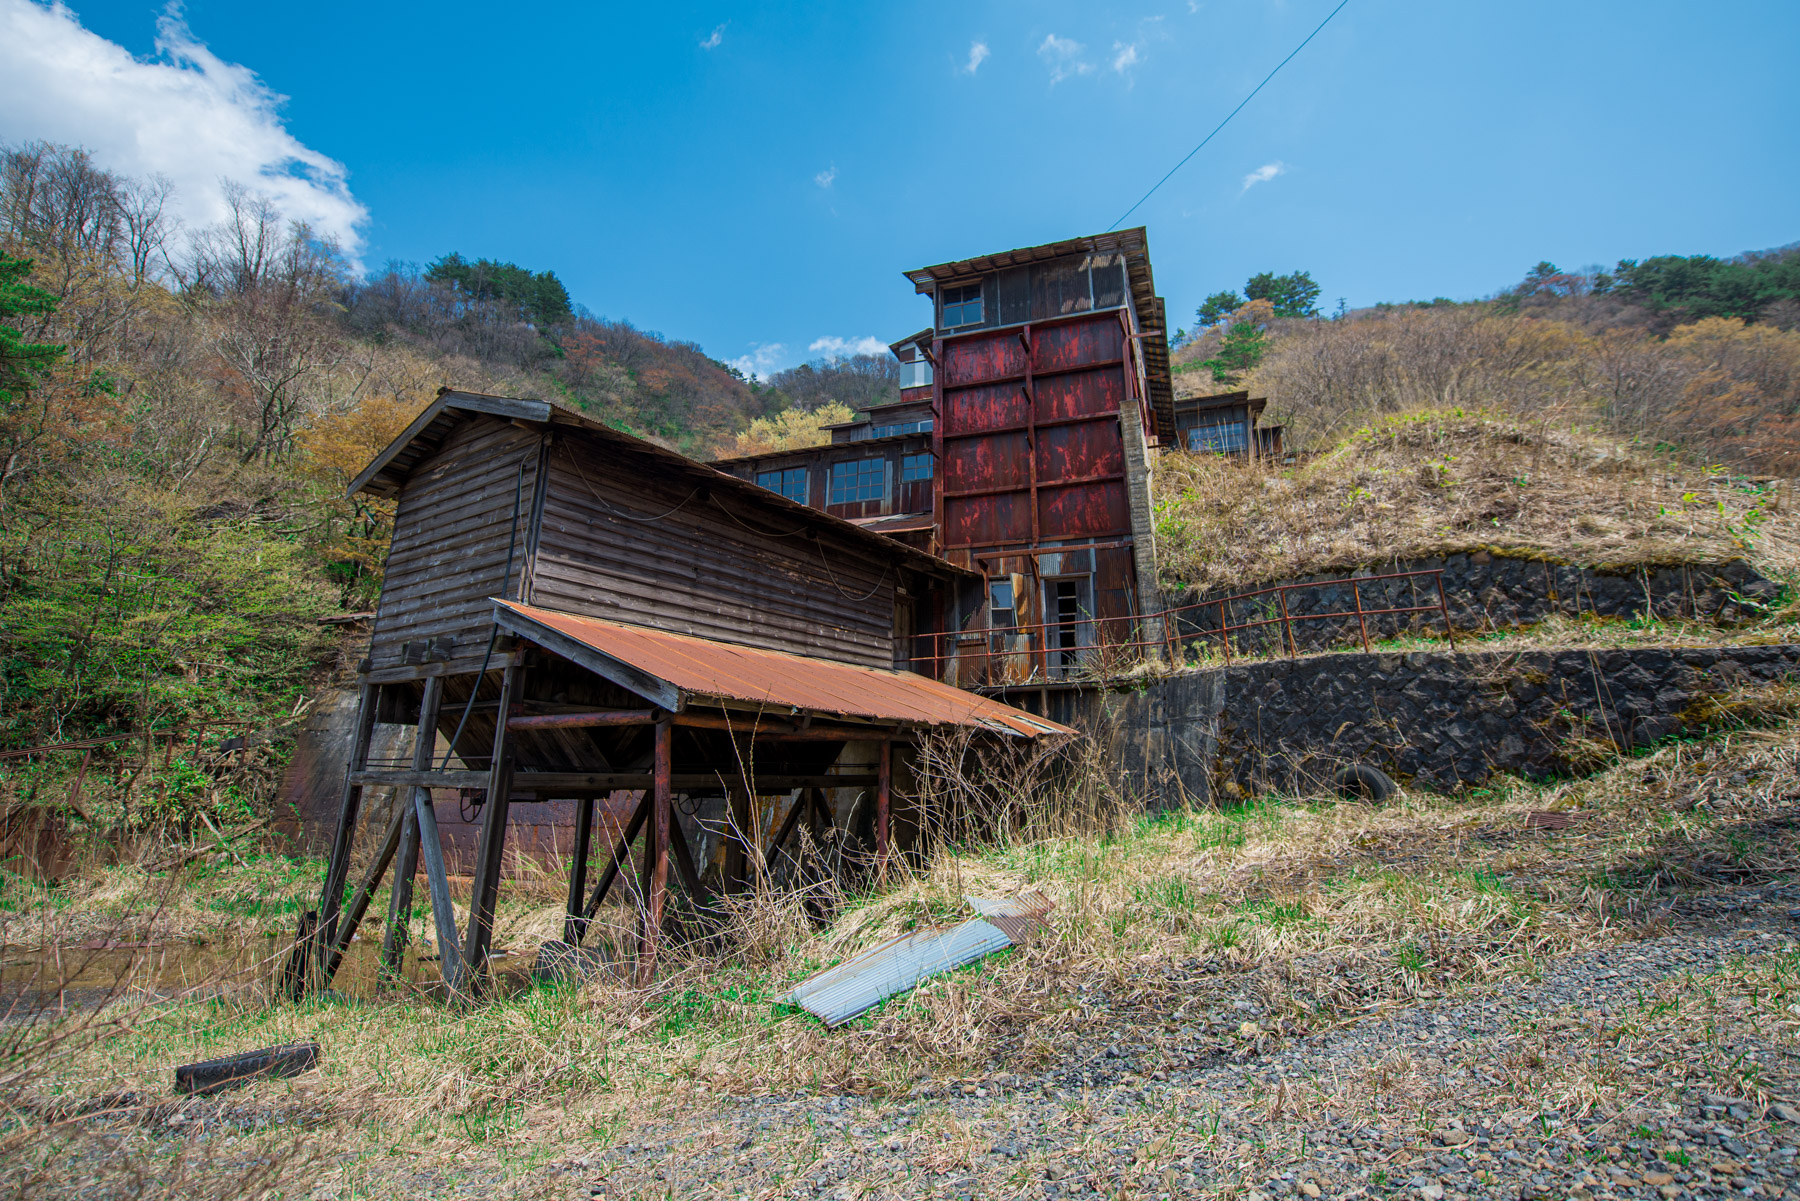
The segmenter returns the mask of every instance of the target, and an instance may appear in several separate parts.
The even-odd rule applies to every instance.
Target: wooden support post
[[[396,806],[403,806],[405,814],[391,891],[388,921],[383,940],[382,964],[391,974],[400,975],[411,919],[414,881],[418,870],[420,841],[417,805],[414,788],[403,788],[396,791]],[[442,699],[442,677],[429,677],[425,683],[411,762],[414,771],[427,770],[432,766],[438,737],[438,721]]]
[[[587,925],[596,915],[608,892],[629,858],[630,848],[646,821],[652,801],[650,791],[640,793],[640,800],[625,831],[613,852],[610,861],[583,910],[583,920],[576,932],[576,942],[584,937]]]
[[[665,719],[655,726],[654,783],[652,812],[644,868],[645,900],[646,904],[639,961],[639,985],[646,986],[653,977],[661,928],[667,881],[670,826],[672,761],[672,723]]]
[[[754,833],[751,826],[752,812],[747,788],[733,785],[727,792],[727,818],[728,828],[724,862],[724,891],[728,894],[744,891],[748,882],[748,869]]]
[[[399,847],[405,816],[404,811],[397,802],[382,843],[346,909],[321,974],[320,987],[328,987],[371,902],[374,893]]]
[[[591,795],[577,799],[574,857],[571,866],[563,941],[571,945],[579,944],[586,923],[582,916],[582,905],[585,898],[588,861],[591,847],[594,812],[598,798]]]
[[[493,921],[504,852],[512,774],[512,760],[508,721],[518,696],[522,668],[508,667],[503,671],[481,835],[471,895],[469,918],[462,956],[471,993],[479,993],[485,985],[488,972],[486,959],[491,945]]]
[[[710,899],[710,893],[701,879],[680,822],[671,811],[670,818],[670,846],[677,870],[693,904],[697,907],[705,907]]]
[[[458,933],[435,811],[429,790],[421,787],[411,790],[418,824],[421,855],[426,869],[440,963],[440,975],[453,997],[462,994],[464,987],[464,974],[458,942]]]
[[[763,871],[772,871],[775,857],[810,806],[810,799],[806,791],[801,791],[786,815],[781,825],[769,843],[764,853]]]
[[[883,740],[878,747],[878,776],[874,829],[878,880],[886,878],[890,853],[890,801],[892,761],[892,740]]]
[[[335,936],[342,899],[342,892],[348,876],[350,852],[361,801],[361,786],[351,782],[355,774],[365,767],[376,714],[375,687],[365,682],[359,689],[358,713],[336,829],[319,908],[320,919],[313,932],[314,950],[318,968],[323,971]]]

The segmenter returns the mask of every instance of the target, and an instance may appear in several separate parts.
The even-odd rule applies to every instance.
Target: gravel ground
[[[1114,1012],[1102,995],[1084,997],[1084,1033],[1043,1071],[928,1082],[898,1100],[833,1094],[731,1099],[630,1128],[611,1149],[552,1165],[591,1196],[902,1197],[1147,1197],[1226,1193],[1257,1201],[1288,1197],[1533,1198],[1800,1196],[1795,1157],[1800,1144],[1800,1054],[1790,1008],[1771,1004],[1775,977],[1794,987],[1800,942],[1800,889],[1768,885],[1689,898],[1670,910],[1656,935],[1543,963],[1538,978],[1389,1004],[1361,1018],[1305,1033],[1262,1008],[1248,979],[1195,979],[1194,998],[1169,1015]]]

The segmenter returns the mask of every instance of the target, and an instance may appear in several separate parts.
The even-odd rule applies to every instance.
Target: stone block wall
[[[1745,686],[1787,680],[1800,668],[1800,645],[1604,650],[1320,655],[1185,672],[1119,689],[1068,695],[1064,714],[1110,736],[1125,790],[1155,807],[1205,801],[1223,793],[1317,790],[1343,765],[1360,762],[1379,767],[1398,780],[1441,789],[1479,783],[1496,771],[1533,776],[1568,773],[1596,746],[1641,747],[1690,728],[1707,712],[1703,701]]]
[[[1350,571],[1345,569],[1274,582],[1278,584],[1322,584],[1286,592],[1289,627],[1300,652],[1361,644],[1357,619],[1312,618],[1308,615],[1354,612],[1359,596],[1371,642],[1406,631],[1443,632],[1438,589],[1432,577],[1370,578],[1410,571],[1442,570],[1443,601],[1456,631],[1486,631],[1536,623],[1553,614],[1632,618],[1693,618],[1727,626],[1753,621],[1780,595],[1780,588],[1743,560],[1658,567],[1585,567],[1480,550]],[[1273,594],[1227,601],[1228,593],[1191,593],[1173,604],[1187,608],[1175,620],[1185,645],[1219,650],[1220,600],[1229,626],[1280,617],[1281,600]],[[1286,653],[1280,623],[1234,634],[1234,649],[1247,654]],[[1404,614],[1378,611],[1421,607],[1427,611]],[[1360,576],[1356,585],[1323,582]]]

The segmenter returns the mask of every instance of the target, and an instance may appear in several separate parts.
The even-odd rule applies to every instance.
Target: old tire
[[[1397,785],[1388,775],[1376,768],[1363,764],[1353,764],[1340,769],[1333,775],[1334,788],[1341,797],[1379,803],[1391,798],[1398,790]]]

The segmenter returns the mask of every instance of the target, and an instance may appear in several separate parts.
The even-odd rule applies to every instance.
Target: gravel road
[[[1044,1070],[922,1083],[910,1097],[873,1099],[836,1094],[731,1099],[629,1129],[611,1149],[553,1165],[592,1196],[899,1197],[1144,1197],[1225,1194],[1261,1201],[1290,1197],[1565,1198],[1800,1195],[1795,1157],[1800,1144],[1800,1053],[1791,1009],[1771,998],[1799,984],[1800,890],[1768,885],[1689,898],[1670,911],[1655,935],[1543,963],[1538,978],[1418,998],[1304,1033],[1262,1010],[1247,982],[1215,978],[1175,1015],[1111,1012],[1104,997],[1086,998],[1094,1019]]]

